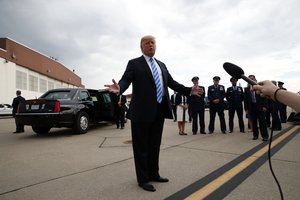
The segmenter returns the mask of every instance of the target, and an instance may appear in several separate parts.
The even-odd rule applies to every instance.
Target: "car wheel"
[[[41,134],[46,134],[50,131],[51,127],[36,126],[32,126],[32,130],[37,134],[43,135]]]
[[[89,127],[89,117],[87,113],[82,111],[78,113],[75,119],[74,127],[73,128],[76,133],[81,134],[86,133],[88,131]]]

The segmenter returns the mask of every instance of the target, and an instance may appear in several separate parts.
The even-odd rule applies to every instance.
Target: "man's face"
[[[237,82],[236,80],[232,80],[231,82],[233,86],[236,86]]]
[[[214,85],[218,85],[219,84],[219,80],[217,79],[213,79]]]
[[[156,43],[155,39],[148,39],[144,40],[141,44],[141,50],[143,53],[144,54],[150,57],[153,57],[155,53],[156,49]]]
[[[197,81],[196,79],[192,81],[194,85],[198,85],[198,79]]]

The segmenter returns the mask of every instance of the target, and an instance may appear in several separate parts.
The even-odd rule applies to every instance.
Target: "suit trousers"
[[[18,118],[15,118],[16,132],[24,132],[24,125],[20,123],[17,119]]]
[[[199,117],[199,122],[200,128],[200,132],[204,132],[205,130],[205,109],[203,108],[204,109],[197,110],[193,110],[192,113],[192,132],[195,133],[198,131],[198,115]]]
[[[254,137],[258,137],[259,136],[259,132],[260,130],[261,137],[264,138],[268,138],[269,135],[268,134],[267,126],[266,122],[265,113],[264,111],[260,111],[256,109],[252,109],[250,112],[252,122],[253,126],[253,135]],[[252,107],[254,107],[257,105],[253,104],[252,103]]]
[[[232,131],[233,131],[234,125],[234,117],[236,111],[238,118],[239,125],[240,131],[240,132],[244,132],[245,128],[244,129],[243,113],[243,108],[241,107],[229,107],[228,111],[229,115],[229,130]]]
[[[132,137],[133,150],[137,180],[138,184],[143,184],[149,182],[151,179],[159,177],[159,157],[161,141],[163,129],[164,122],[164,118],[162,114],[162,108],[161,104],[157,104],[157,112],[156,119],[151,122],[135,122],[131,121]]]
[[[214,132],[214,129],[215,119],[216,114],[217,112],[220,120],[220,123],[221,131],[226,131],[226,126],[225,122],[224,109],[222,106],[218,105],[219,106],[210,106],[210,115],[209,130],[210,132]]]

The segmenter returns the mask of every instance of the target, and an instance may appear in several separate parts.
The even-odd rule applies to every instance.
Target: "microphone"
[[[234,64],[227,62],[226,61],[223,65],[224,70],[230,75],[234,78],[236,79],[240,79],[240,78],[244,80],[248,83],[252,85],[257,85],[257,82],[256,82],[244,75],[244,73],[243,69]]]

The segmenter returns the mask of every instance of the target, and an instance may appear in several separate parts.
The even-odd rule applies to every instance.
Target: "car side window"
[[[90,98],[89,99],[89,94],[85,91],[81,91],[80,94],[80,100],[85,101],[89,100]]]
[[[104,93],[103,95],[102,93],[104,103],[111,103],[111,99],[109,94],[108,93]]]

